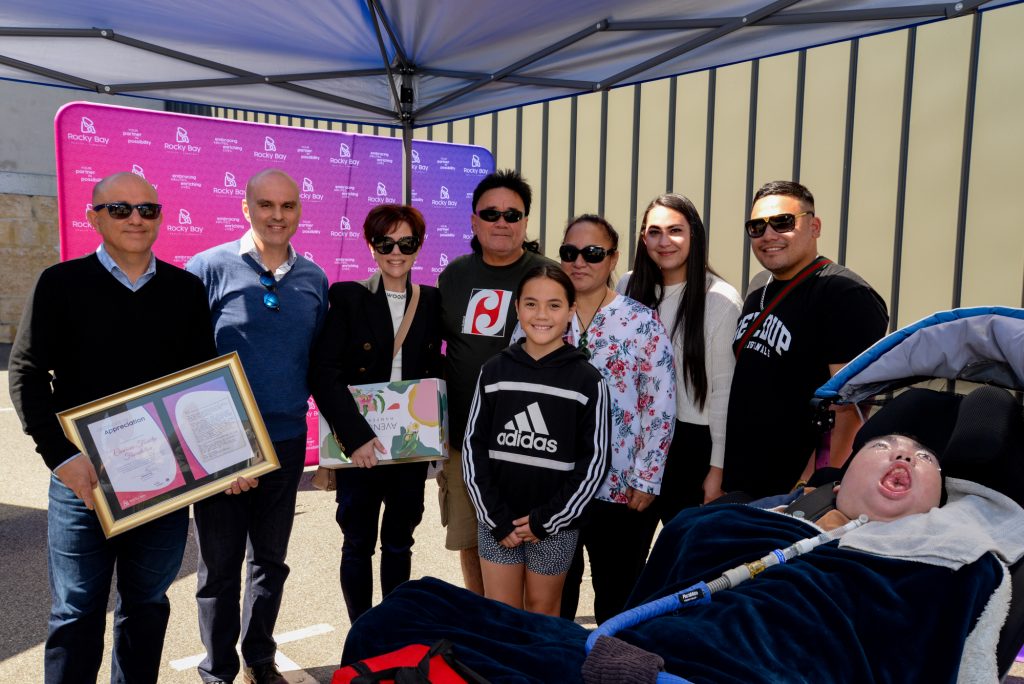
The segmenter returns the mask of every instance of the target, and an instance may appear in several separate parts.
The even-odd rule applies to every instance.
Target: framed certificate
[[[108,538],[199,500],[224,491],[238,476],[257,477],[280,467],[276,455],[236,352],[57,414],[66,435],[91,460],[99,480],[94,492],[97,515]]]

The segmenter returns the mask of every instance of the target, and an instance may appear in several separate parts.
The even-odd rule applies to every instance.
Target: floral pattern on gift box
[[[374,391],[368,392],[358,389],[352,389],[353,397],[360,411],[361,415],[365,417],[372,411],[381,413],[385,410],[384,387]]]

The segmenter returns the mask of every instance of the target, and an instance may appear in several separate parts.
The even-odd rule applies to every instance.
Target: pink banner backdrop
[[[365,279],[376,267],[362,237],[362,221],[374,205],[403,202],[401,139],[262,124],[87,103],[72,103],[59,110],[55,122],[61,260],[75,258],[96,250],[100,238],[85,219],[94,183],[113,172],[130,171],[145,178],[156,187],[164,207],[162,232],[153,249],[158,258],[182,267],[194,254],[217,244],[237,239],[249,228],[240,209],[247,179],[264,168],[275,167],[290,173],[300,186],[303,209],[301,223],[293,241],[296,250],[322,267],[331,281]],[[432,285],[449,260],[469,251],[472,190],[494,167],[493,156],[485,148],[414,140],[412,155],[412,203],[426,218],[427,237],[413,271],[413,281]],[[315,463],[318,435],[317,411],[310,401],[307,463]]]

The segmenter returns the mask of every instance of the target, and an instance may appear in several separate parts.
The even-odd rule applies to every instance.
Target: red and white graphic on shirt
[[[465,316],[463,320],[463,333],[477,335],[498,337],[503,335],[509,306],[512,299],[512,292],[507,290],[475,289],[468,302]]]

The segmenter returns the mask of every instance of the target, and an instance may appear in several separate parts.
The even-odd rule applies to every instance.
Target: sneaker
[[[289,684],[283,676],[274,663],[270,662],[253,666],[248,666],[244,667],[243,680],[245,684]]]

